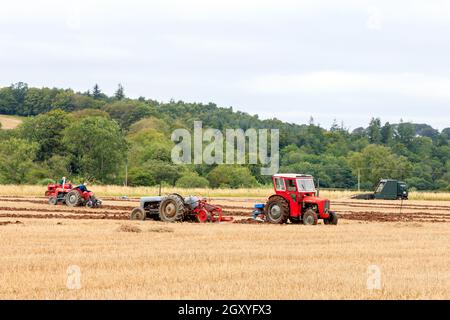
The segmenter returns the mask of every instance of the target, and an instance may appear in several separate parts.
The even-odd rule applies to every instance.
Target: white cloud
[[[125,17],[141,18],[151,20],[172,20],[198,22],[213,21],[238,21],[245,22],[264,21],[269,23],[274,19],[280,18],[292,20],[319,15],[324,11],[347,12],[354,12],[366,17],[368,9],[373,14],[373,1],[369,0],[247,0],[188,0],[166,0],[162,1],[154,0],[129,0],[125,2],[121,0],[70,0],[66,1],[50,0],[16,0],[3,3],[0,12],[0,19],[4,21],[32,21],[64,18],[74,14],[70,11],[81,9],[81,14],[101,18],[121,19]],[[383,11],[383,17],[392,21],[398,21],[415,23],[419,21],[426,21],[430,23],[448,23],[450,18],[450,2],[446,0],[405,0],[399,1],[379,0],[375,11]],[[104,19],[99,19],[100,24]]]
[[[291,75],[266,75],[254,78],[248,81],[242,82],[242,87],[247,91],[260,94],[309,94],[313,95],[330,94],[390,94],[414,97],[445,99],[450,99],[450,78],[443,77],[429,76],[417,73],[369,73],[337,71],[324,71],[303,74]]]
[[[127,0],[27,0],[3,1],[0,11],[0,86],[21,80],[36,85],[71,87],[82,92],[97,82],[105,92],[112,93],[119,82],[124,83],[127,94],[134,97],[142,95],[167,101],[172,97],[189,101],[215,102],[223,106],[233,106],[239,110],[276,116],[285,114],[285,120],[306,121],[311,109],[320,124],[338,118],[357,126],[374,115],[386,117],[396,111],[394,118],[422,119],[425,113],[434,123],[448,123],[450,94],[450,45],[447,39],[450,26],[450,0],[339,0]]]
[[[255,40],[251,41],[245,41],[241,39],[233,38],[222,38],[218,36],[214,38],[206,38],[199,35],[181,34],[177,34],[173,35],[168,35],[161,37],[166,41],[177,49],[196,53],[208,53],[218,55],[232,55],[253,54],[257,54],[263,50],[266,44]]]
[[[369,15],[366,24],[369,29],[376,30],[381,30],[382,26],[382,18],[381,11],[379,8],[375,7],[369,7],[368,13]]]

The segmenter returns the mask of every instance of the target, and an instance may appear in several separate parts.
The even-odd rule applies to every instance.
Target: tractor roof
[[[285,174],[275,174],[274,177],[278,177],[293,178],[312,178],[312,175],[303,174],[299,174],[287,173]]]
[[[379,183],[380,182],[385,182],[392,181],[401,183],[405,183],[404,182],[399,180],[393,179],[380,179]]]

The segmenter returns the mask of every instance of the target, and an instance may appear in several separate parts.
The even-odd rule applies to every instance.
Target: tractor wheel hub
[[[277,204],[273,205],[270,209],[271,216],[275,218],[279,217],[281,214],[281,209]]]
[[[175,215],[176,211],[176,207],[175,204],[171,203],[169,203],[165,208],[165,212],[167,216],[171,217]]]

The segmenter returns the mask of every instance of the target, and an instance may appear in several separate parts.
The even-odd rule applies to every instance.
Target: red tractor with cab
[[[293,223],[302,223],[306,225],[316,225],[319,219],[323,220],[324,224],[329,224],[336,225],[338,221],[336,213],[330,210],[330,202],[328,199],[318,198],[318,192],[315,187],[314,180],[311,175],[299,174],[277,174],[272,177],[275,193],[269,197],[263,208],[260,208],[268,222],[276,224],[281,224],[285,223],[289,220]]]

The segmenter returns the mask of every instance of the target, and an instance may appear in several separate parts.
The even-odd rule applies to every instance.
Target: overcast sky
[[[15,0],[2,3],[0,7],[0,87],[20,80],[32,86],[62,87],[85,91],[98,83],[105,93],[112,94],[120,81],[129,97],[143,96],[163,101],[172,99],[193,102],[212,102],[269,118],[275,117],[290,122],[307,123],[311,116],[324,127],[329,127],[335,118],[351,129],[367,125],[371,117],[381,117],[382,121],[398,122],[400,118],[404,120],[430,124],[440,129],[450,126],[450,0],[407,1],[383,0],[379,1],[353,0],[332,1],[232,0],[96,1],[31,1]]]

